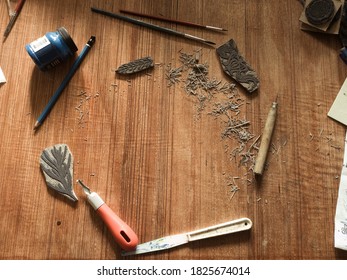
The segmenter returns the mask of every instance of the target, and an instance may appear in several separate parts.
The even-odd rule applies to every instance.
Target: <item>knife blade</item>
[[[185,244],[189,242],[214,237],[228,234],[247,230],[252,227],[252,221],[248,218],[239,218],[241,219],[234,220],[224,223],[205,228],[198,230],[186,233],[168,236],[157,239],[144,243],[138,245],[135,250],[131,251],[122,251],[122,256],[125,256],[143,254],[163,250],[169,249],[177,246]]]

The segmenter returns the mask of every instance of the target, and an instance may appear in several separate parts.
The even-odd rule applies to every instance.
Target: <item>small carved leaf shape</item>
[[[145,58],[138,59],[122,65],[116,70],[116,73],[121,74],[131,74],[139,72],[153,67],[154,66],[153,59],[150,57],[143,57]]]
[[[52,189],[65,196],[73,201],[77,201],[78,199],[73,189],[73,158],[69,148],[66,144],[59,144],[46,148],[42,153],[40,159],[40,165],[42,170],[45,177],[46,183],[48,187]]]

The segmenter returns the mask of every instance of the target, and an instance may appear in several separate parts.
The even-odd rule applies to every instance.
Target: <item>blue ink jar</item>
[[[66,60],[74,54],[78,49],[71,37],[67,31],[64,27],[60,27],[54,32],[48,32],[42,37],[30,43],[25,46],[26,50],[40,70],[45,71],[53,68],[59,64]]]

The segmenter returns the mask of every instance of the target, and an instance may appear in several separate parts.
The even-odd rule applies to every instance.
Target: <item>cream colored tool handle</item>
[[[277,115],[277,109],[278,105],[277,102],[273,102],[269,112],[268,115],[263,132],[261,143],[255,163],[254,169],[254,173],[258,175],[262,175],[263,171],[264,171],[265,163],[270,145],[271,140]]]
[[[250,219],[246,218],[243,218],[239,219],[224,223],[213,226],[195,231],[194,231],[187,233],[188,239],[190,241],[192,241],[204,239],[228,234],[242,231],[250,229],[252,226],[252,222]]]

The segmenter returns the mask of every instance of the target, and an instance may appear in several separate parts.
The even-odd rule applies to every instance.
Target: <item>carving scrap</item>
[[[121,74],[131,74],[139,72],[153,67],[154,66],[153,59],[150,57],[146,57],[144,58],[138,59],[128,63],[121,65],[116,71],[116,73]]]
[[[73,158],[71,152],[66,144],[58,144],[51,147],[46,148],[42,153],[40,159],[40,165],[44,175],[48,187],[72,200],[73,201],[77,201],[78,199],[73,189]]]
[[[256,73],[239,53],[237,46],[234,40],[232,39],[226,43],[217,48],[217,53],[220,59],[222,67],[226,74],[230,76],[244,87],[250,93],[258,89],[259,85],[259,81]]]

